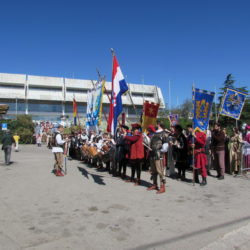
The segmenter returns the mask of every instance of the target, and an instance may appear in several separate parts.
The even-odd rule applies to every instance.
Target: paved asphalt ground
[[[24,146],[20,145],[20,152],[12,152],[13,165],[7,166],[3,165],[3,153],[0,154],[0,250],[15,250],[19,249],[32,250],[51,250],[59,249],[82,250],[100,249],[104,250],[121,249],[181,249],[190,250],[203,249],[207,250],[222,249],[250,249],[250,179],[243,177],[226,176],[225,180],[219,181],[215,178],[209,176],[207,187],[202,187],[190,183],[167,179],[167,190],[165,194],[158,195],[153,191],[147,191],[146,188],[149,184],[149,173],[142,172],[143,186],[136,186],[111,176],[105,172],[99,172],[83,163],[75,160],[67,162],[68,174],[64,177],[55,177],[51,172],[53,161],[53,154],[44,146],[39,148],[34,145]],[[190,173],[187,178],[192,178]]]

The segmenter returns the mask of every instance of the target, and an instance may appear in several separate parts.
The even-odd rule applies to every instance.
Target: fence
[[[243,173],[250,170],[250,144],[246,142],[245,143],[242,147],[241,160],[241,173]]]

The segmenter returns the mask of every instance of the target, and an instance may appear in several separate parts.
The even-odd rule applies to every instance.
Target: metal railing
[[[250,144],[246,142],[245,143],[242,147],[241,154],[241,173],[246,173],[246,171],[250,170]]]

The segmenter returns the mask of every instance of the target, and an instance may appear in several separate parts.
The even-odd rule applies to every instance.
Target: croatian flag
[[[118,117],[122,111],[122,94],[126,92],[128,90],[128,86],[121,71],[121,70],[115,55],[113,57],[112,82],[112,91],[109,116],[107,131],[114,135],[116,130],[117,125]]]

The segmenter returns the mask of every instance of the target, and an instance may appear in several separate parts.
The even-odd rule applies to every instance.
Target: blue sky
[[[168,82],[171,81],[171,102],[172,106],[182,103],[186,99],[191,97],[191,88],[193,81],[196,87],[212,91],[221,86],[227,74],[232,73],[236,81],[237,86],[247,86],[250,90],[250,1],[246,0],[208,0],[130,0],[122,1],[104,0],[78,1],[74,0],[10,1],[1,1],[0,29],[1,33],[0,46],[0,72],[93,79],[97,78],[96,67],[110,80],[111,76],[111,58],[110,47],[114,48],[123,72],[127,77],[128,82],[138,83],[153,84],[160,86],[165,98],[165,102],[168,102]]]

